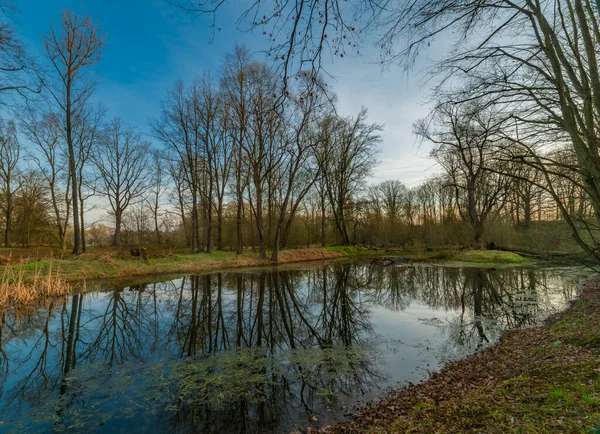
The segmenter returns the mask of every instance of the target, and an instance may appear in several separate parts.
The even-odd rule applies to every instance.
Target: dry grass
[[[283,264],[287,263],[324,260],[337,258],[345,256],[342,252],[330,251],[323,249],[301,249],[297,250],[284,251],[280,252],[279,257],[279,263]]]
[[[247,252],[241,255],[227,252],[215,252],[211,254],[181,254],[165,255],[144,260],[116,254],[112,255],[83,255],[60,258],[49,258],[6,264],[0,276],[0,306],[29,304],[44,298],[69,294],[72,290],[72,283],[80,283],[90,279],[125,278],[149,276],[202,273],[230,269],[273,265],[267,260],[259,260],[254,253]],[[345,256],[341,253],[322,249],[301,249],[281,252],[278,264],[282,264],[333,259]]]
[[[17,267],[6,265],[0,277],[0,306],[4,306],[29,305],[41,299],[68,294],[72,289],[70,284],[60,277],[60,270],[51,266],[45,269],[39,267],[29,272],[24,265]]]

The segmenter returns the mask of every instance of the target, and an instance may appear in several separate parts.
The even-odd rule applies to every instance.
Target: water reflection
[[[309,424],[316,425],[343,417],[343,407],[371,397],[398,381],[419,381],[425,373],[415,369],[426,361],[432,369],[452,358],[471,353],[498,339],[503,330],[531,325],[572,298],[575,285],[557,269],[497,269],[383,266],[367,262],[341,263],[301,270],[282,270],[190,276],[162,283],[144,284],[51,300],[29,312],[0,312],[0,431],[153,431],[157,429],[178,432],[275,432]]]

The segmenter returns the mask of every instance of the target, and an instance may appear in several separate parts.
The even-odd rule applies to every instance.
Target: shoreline
[[[176,254],[160,257],[151,257],[146,260],[139,258],[83,255],[58,259],[53,258],[41,259],[25,263],[18,263],[6,265],[14,270],[21,270],[25,282],[32,281],[35,275],[44,275],[52,272],[58,276],[64,281],[76,288],[86,281],[151,277],[216,272],[244,268],[268,267],[279,265],[336,259],[346,257],[355,256],[355,254],[345,254],[335,251],[315,248],[284,251],[280,253],[280,259],[278,263],[274,264],[268,260],[259,259],[256,254],[247,252],[240,255],[234,253],[224,252],[189,254]]]
[[[450,251],[441,250],[422,254],[411,252],[376,250],[351,246],[331,246],[327,247],[288,250],[280,251],[278,263],[259,259],[256,252],[247,251],[237,256],[234,252],[215,251],[211,254],[203,253],[194,254],[154,251],[145,259],[128,256],[121,251],[101,249],[77,256],[56,257],[48,256],[11,261],[9,257],[3,256],[5,265],[0,277],[0,305],[29,304],[38,299],[65,295],[75,291],[86,291],[89,283],[96,286],[113,281],[149,280],[150,281],[189,274],[201,274],[232,270],[237,270],[326,261],[347,258],[369,257],[386,265],[424,263],[451,266],[501,267],[506,266],[535,266],[535,261],[511,252],[476,250]]]
[[[581,281],[579,294],[564,310],[551,315],[540,326],[506,332],[499,342],[477,353],[449,364],[440,371],[431,373],[428,380],[396,389],[355,410],[349,421],[332,424],[309,432],[332,433],[509,433],[600,432],[600,275]]]
[[[253,253],[247,252],[241,255],[227,252],[216,252],[212,254],[170,254],[144,259],[118,255],[94,255],[88,254],[57,259],[53,257],[6,264],[0,276],[0,307],[7,307],[34,304],[38,301],[51,297],[68,295],[76,291],[88,291],[87,282],[100,284],[104,281],[134,279],[149,279],[177,275],[198,274],[246,268],[265,267],[274,265],[268,260],[261,260]],[[317,249],[281,251],[278,265],[335,259],[350,256],[335,250]]]

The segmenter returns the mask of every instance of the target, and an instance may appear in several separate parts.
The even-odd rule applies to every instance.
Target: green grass
[[[90,279],[121,278],[146,276],[186,274],[216,271],[224,269],[272,265],[266,260],[259,260],[256,252],[246,251],[239,256],[232,252],[214,251],[210,254],[204,253],[189,254],[183,253],[165,254],[154,256],[150,253],[149,260],[127,256],[120,256],[109,251],[105,254],[99,253],[84,254],[80,256],[70,256],[39,259],[26,263],[16,263],[9,266],[25,271],[24,280],[40,271],[57,270],[61,278],[70,282],[75,282]],[[340,257],[377,256],[391,255],[384,250],[372,250],[350,246],[329,246],[324,248],[289,250],[280,251],[280,264],[313,260],[333,259]],[[513,264],[525,262],[530,259],[511,252],[474,250],[461,252],[450,257],[447,252],[435,252],[424,258],[415,258],[416,261],[421,260],[451,259],[464,262],[485,263],[508,263]]]
[[[273,265],[267,260],[260,260],[257,253],[247,251],[238,256],[233,252],[214,251],[213,253],[179,254],[162,255],[154,257],[150,256],[147,260],[128,256],[110,255],[95,255],[67,256],[62,259],[56,258],[49,258],[23,263],[16,263],[9,266],[16,270],[24,271],[24,281],[28,280],[38,272],[46,272],[50,269],[57,271],[62,279],[71,282],[75,282],[90,279],[121,278],[145,276],[201,273],[234,268],[240,268]],[[280,264],[317,260],[335,259],[345,255],[334,250],[315,249],[283,250],[280,255]]]
[[[450,260],[465,262],[484,263],[501,263],[518,264],[531,261],[531,258],[523,256],[515,252],[492,250],[469,250],[467,251],[462,251],[449,257]]]
[[[359,251],[356,247],[352,246],[328,246],[324,248],[327,251],[334,252],[342,254],[346,256],[356,255]]]

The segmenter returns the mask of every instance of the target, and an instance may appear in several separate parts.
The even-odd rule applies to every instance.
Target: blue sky
[[[20,0],[17,4],[21,12],[15,16],[21,37],[33,54],[42,55],[42,34],[47,32],[51,24],[58,28],[62,11],[69,9],[78,14],[91,17],[106,38],[106,46],[101,60],[96,68],[100,81],[95,97],[107,108],[109,116],[119,116],[143,132],[148,133],[148,120],[159,115],[161,99],[178,78],[188,82],[204,71],[217,71],[225,54],[237,44],[244,44],[257,51],[256,58],[263,59],[259,51],[265,43],[262,37],[239,31],[234,23],[241,11],[238,1],[231,1],[220,11],[217,24],[220,29],[212,39],[211,20],[206,17],[195,17],[183,12],[161,0]],[[370,121],[384,124],[382,152],[379,156],[380,164],[376,170],[372,182],[388,179],[398,179],[410,186],[416,185],[435,170],[432,161],[427,158],[429,148],[419,146],[412,133],[412,124],[428,113],[427,98],[429,93],[417,69],[408,76],[395,67],[383,71],[371,62],[378,56],[374,50],[364,49],[362,57],[338,59],[327,69],[335,78],[331,83],[338,96],[340,112],[345,115],[355,115],[363,105],[369,109]]]

